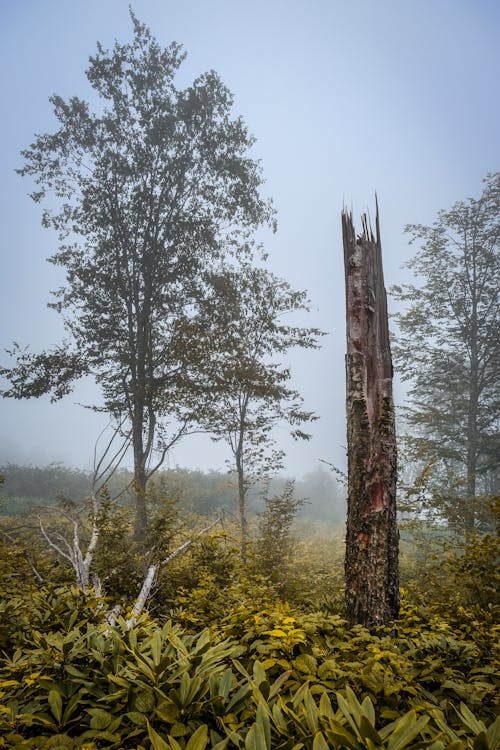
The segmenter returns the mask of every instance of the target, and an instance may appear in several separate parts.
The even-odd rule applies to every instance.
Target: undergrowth
[[[3,656],[0,667],[0,748],[149,748],[165,750],[216,748],[275,749],[372,748],[495,749],[500,741],[500,729],[495,702],[498,632],[489,613],[480,621],[463,609],[454,620],[446,619],[435,609],[404,602],[400,619],[387,630],[373,635],[359,626],[349,630],[340,616],[317,611],[306,613],[275,600],[254,600],[251,590],[240,590],[240,604],[220,619],[215,629],[190,632],[170,620],[156,620],[146,615],[130,630],[123,619],[111,628],[99,610],[99,603],[75,588],[49,587],[28,597],[12,597],[2,602],[0,640]]]
[[[496,539],[492,537],[469,538],[465,546],[426,550],[425,560],[414,547],[412,557],[402,550],[402,605],[399,619],[374,634],[361,627],[348,628],[342,616],[342,541],[338,535],[328,539],[318,531],[295,540],[294,555],[270,577],[255,552],[243,568],[228,533],[202,538],[160,573],[147,615],[143,614],[132,629],[127,626],[126,589],[121,589],[119,576],[108,600],[102,600],[71,585],[64,571],[56,568],[55,583],[38,588],[26,580],[29,549],[5,549],[0,561],[3,595],[0,601],[0,748],[50,748],[186,750],[237,748],[241,750],[403,750],[409,748],[436,750],[499,750],[500,722],[497,718],[498,658]],[[123,617],[111,627],[104,614],[118,601],[124,604]],[[40,555],[35,560],[50,575],[54,563]]]

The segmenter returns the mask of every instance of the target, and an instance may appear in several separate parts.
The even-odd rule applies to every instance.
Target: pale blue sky
[[[242,114],[257,139],[253,154],[262,160],[268,194],[273,196],[278,212],[278,233],[267,241],[271,267],[297,287],[309,289],[315,311],[303,322],[330,331],[322,350],[292,358],[296,385],[303,393],[307,406],[321,415],[310,444],[298,445],[285,441],[291,471],[299,474],[314,467],[319,457],[341,465],[344,452],[344,344],[343,279],[340,216],[343,201],[353,206],[357,223],[361,212],[373,206],[373,193],[377,189],[380,205],[386,286],[404,278],[399,267],[411,252],[401,231],[406,223],[432,223],[437,211],[466,196],[479,194],[485,173],[500,169],[500,54],[500,3],[484,0],[350,0],[251,0],[136,0],[132,7],[164,45],[175,39],[189,52],[178,83],[187,83],[197,74],[213,67],[235,95],[235,113]],[[14,339],[38,349],[60,341],[61,327],[56,314],[46,308],[50,290],[61,283],[57,270],[44,260],[55,249],[55,238],[40,226],[40,208],[26,198],[31,186],[13,172],[20,163],[19,151],[31,142],[34,133],[49,131],[54,127],[48,95],[89,97],[90,91],[83,71],[98,39],[106,46],[131,38],[127,0],[0,0],[0,73],[4,107],[1,120],[0,193],[2,263],[0,345],[3,350]],[[88,383],[60,404],[48,405],[47,401],[0,402],[0,460],[44,462],[54,459],[81,466],[89,465],[100,420],[74,403],[91,397]],[[223,468],[225,452],[199,439],[188,439],[170,456],[170,465]]]

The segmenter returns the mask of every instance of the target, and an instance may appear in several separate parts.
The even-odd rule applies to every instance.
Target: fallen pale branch
[[[151,564],[148,568],[142,585],[131,612],[130,616],[126,621],[127,626],[130,630],[134,626],[138,617],[141,613],[148,598],[155,578],[161,566],[168,563],[188,549],[194,542],[199,537],[207,533],[218,524],[222,521],[218,517],[216,520],[200,531],[191,539],[182,544],[159,563]]]

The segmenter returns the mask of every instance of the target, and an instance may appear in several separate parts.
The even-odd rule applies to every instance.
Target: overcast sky
[[[278,232],[267,241],[270,267],[297,288],[308,290],[314,311],[301,322],[328,330],[322,350],[293,357],[294,385],[302,392],[307,406],[320,416],[309,444],[295,444],[283,437],[290,472],[299,475],[315,467],[320,458],[343,466],[345,449],[344,384],[344,297],[340,213],[344,202],[353,207],[356,225],[365,209],[373,211],[375,189],[379,197],[386,287],[406,278],[400,266],[412,253],[402,229],[406,223],[432,223],[439,209],[448,207],[456,200],[480,194],[482,177],[500,168],[500,3],[494,0],[135,0],[132,7],[164,46],[174,39],[189,53],[178,82],[185,86],[199,73],[214,68],[235,96],[235,114],[241,114],[257,140],[253,155],[262,160],[267,194],[273,197],[278,213]],[[59,271],[45,261],[56,250],[56,238],[40,225],[40,208],[26,196],[33,186],[13,172],[22,163],[18,152],[32,141],[34,133],[53,131],[55,124],[48,98],[53,93],[88,98],[91,90],[83,72],[98,40],[106,47],[132,38],[127,0],[0,0],[0,72],[4,107],[0,121],[1,300],[0,347],[3,351],[14,340],[37,351],[59,342],[63,331],[57,314],[46,307],[50,292],[63,282]],[[0,401],[0,461],[43,464],[54,460],[88,468],[103,420],[77,404],[93,400],[93,386],[86,382],[62,402],[51,406],[46,399],[24,402]],[[223,469],[227,452],[200,438],[188,438],[169,457],[167,466]]]

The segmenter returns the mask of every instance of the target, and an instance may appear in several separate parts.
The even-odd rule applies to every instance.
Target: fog
[[[379,200],[386,286],[406,280],[401,264],[412,254],[402,230],[407,223],[431,223],[439,210],[462,198],[479,195],[483,176],[499,168],[500,144],[499,56],[500,6],[487,0],[472,3],[458,0],[356,2],[275,0],[246,3],[229,0],[136,0],[132,5],[139,19],[147,23],[163,46],[174,40],[183,44],[189,56],[181,69],[180,86],[207,69],[215,69],[235,96],[234,113],[241,114],[257,140],[252,153],[262,161],[266,194],[273,197],[278,214],[278,232],[262,237],[269,255],[269,267],[297,288],[308,290],[313,311],[298,322],[328,331],[321,349],[290,358],[294,385],[321,419],[310,427],[314,437],[307,443],[293,443],[284,428],[278,437],[287,454],[287,473],[301,475],[316,467],[320,458],[342,467],[345,463],[344,375],[344,291],[340,214],[343,204],[353,208],[356,224],[362,211],[373,211],[375,189]],[[41,227],[41,210],[27,196],[34,186],[13,172],[22,162],[19,152],[33,140],[34,133],[51,132],[55,125],[48,97],[53,93],[92,98],[84,71],[98,39],[106,47],[131,39],[128,0],[15,1],[0,4],[0,64],[4,109],[0,124],[2,247],[0,349],[8,349],[13,339],[37,352],[61,341],[63,330],[58,314],[46,308],[50,293],[64,282],[61,272],[45,261],[58,247],[55,235]],[[95,441],[106,419],[81,406],[96,401],[92,381],[84,381],[64,401],[51,405],[48,398],[28,401],[0,401],[0,462],[44,464],[55,460],[86,469],[91,464]],[[188,437],[168,455],[167,466],[222,469],[228,452],[202,435]],[[403,401],[403,388],[396,382],[396,400]]]

